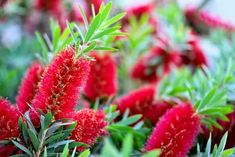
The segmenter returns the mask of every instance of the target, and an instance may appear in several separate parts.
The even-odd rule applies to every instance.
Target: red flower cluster
[[[149,16],[149,21],[148,21],[151,26],[152,26],[154,30],[153,32],[155,33],[156,31],[157,24],[157,20],[155,16],[153,16],[154,6],[154,4],[152,3],[147,3],[145,4],[134,6],[131,7],[126,9],[126,14],[127,12],[126,16],[122,19],[122,26],[124,27],[129,24],[129,21],[133,15],[138,20],[140,20],[141,16],[143,16],[145,14]]]
[[[106,53],[102,55],[96,52],[92,52],[89,56],[94,58],[96,60],[90,63],[90,72],[86,85],[84,89],[84,94],[89,100],[94,101],[98,98],[106,98],[115,95],[117,91],[117,75],[116,68],[117,68],[114,60],[110,54]]]
[[[18,95],[16,98],[16,103],[18,108],[20,112],[25,113],[29,108],[28,104],[32,105],[31,104],[34,97],[37,92],[39,84],[40,81],[44,70],[44,68],[41,64],[37,62],[33,62],[26,72],[24,77],[21,83],[21,85],[18,91]]]
[[[65,50],[64,50],[55,57],[45,71],[39,87],[38,92],[34,99],[32,103],[33,108],[42,110],[45,113],[49,111],[52,112],[56,119],[64,118],[69,115],[69,113],[73,111],[77,103],[77,100],[79,96],[80,90],[83,86],[87,78],[89,70],[89,62],[83,58],[75,59],[75,53],[74,49],[70,48]],[[31,112],[32,116],[36,118],[35,112]]]
[[[95,143],[97,138],[106,134],[106,130],[105,127],[107,126],[107,122],[105,120],[105,115],[102,110],[94,111],[96,110],[88,109],[84,109],[75,113],[75,115],[73,119],[77,122],[77,125],[75,129],[72,133],[71,138],[72,139],[78,142],[82,142],[91,146]]]
[[[118,109],[119,109],[121,114],[122,114],[128,109],[130,110],[130,114],[139,114],[143,112],[145,108],[146,108],[153,104],[155,92],[155,86],[153,85],[148,85],[132,91],[125,95],[121,97],[117,100],[118,105]]]
[[[103,1],[104,0],[87,0],[87,4],[90,11],[90,15],[92,15],[92,8],[91,10],[93,4],[95,12],[97,14],[99,11],[101,5]]]
[[[181,53],[182,64],[189,65],[190,65],[194,67],[200,67],[204,65],[207,66],[208,64],[207,58],[206,58],[205,54],[202,49],[199,42],[199,38],[196,35],[192,34],[191,33],[191,38],[192,39],[188,40],[187,44],[189,47],[190,48],[186,50]]]
[[[137,17],[135,18],[139,18],[144,14],[149,14],[153,11],[154,7],[153,4],[149,3],[147,4],[145,4],[132,7],[127,9],[127,15],[128,17],[133,16]]]
[[[185,16],[191,25],[192,24],[194,26],[200,25],[200,24],[205,26],[207,27],[214,28],[218,28],[231,32],[235,31],[235,26],[229,23],[224,21],[218,17],[214,16],[209,13],[205,11],[197,10],[197,8],[193,7],[187,7],[185,10]]]
[[[11,104],[9,101],[5,100],[2,98],[0,98],[0,140],[3,140],[11,138],[18,137],[19,136],[18,125],[18,120],[20,116],[20,115],[17,109],[13,106]]]
[[[131,77],[135,79],[139,79],[143,81],[151,82],[155,82],[159,80],[162,76],[169,73],[171,69],[172,65],[178,66],[180,64],[181,60],[179,53],[174,51],[170,52],[167,51],[161,47],[157,46],[158,47],[155,47],[148,53],[140,58],[137,62],[133,67],[131,71]]]
[[[149,120],[154,124],[156,123],[163,114],[165,114],[166,111],[172,107],[173,106],[169,103],[165,101],[154,101],[155,90],[155,86],[153,85],[148,85],[132,91],[125,95],[119,98],[116,103],[118,104],[118,110],[119,108],[121,114],[125,114],[124,113],[128,108],[129,110],[131,115],[138,114],[142,114],[144,120]]]
[[[51,11],[58,11],[60,7],[61,3],[61,1],[59,0],[35,0],[33,1],[35,6],[38,10]]]
[[[151,135],[148,140],[145,148],[148,151],[159,148],[161,149],[161,157],[185,157],[188,152],[190,149],[195,139],[199,132],[200,124],[200,118],[195,112],[191,104],[180,104],[175,107],[169,110],[160,120],[156,125]]]
[[[13,154],[16,149],[16,147],[12,145],[7,145],[0,148],[0,157],[10,157],[11,155],[15,155]]]

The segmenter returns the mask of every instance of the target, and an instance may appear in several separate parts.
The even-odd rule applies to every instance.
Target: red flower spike
[[[5,100],[2,98],[0,98],[0,140],[6,140],[4,139],[14,138],[19,136],[18,125],[18,120],[20,116],[20,115],[17,109],[13,106],[11,104],[9,101]]]
[[[198,42],[199,41],[193,40],[195,41],[190,41],[188,42],[189,44],[192,48],[193,55],[194,57],[193,61],[193,65],[197,67],[200,66],[204,65],[208,65],[207,59],[205,55]]]
[[[15,155],[13,154],[16,149],[15,146],[11,145],[7,145],[0,148],[0,157],[10,157],[11,155]]]
[[[172,108],[173,105],[165,101],[158,101],[156,102],[155,102],[151,105],[148,107],[144,109],[142,113],[144,118],[149,120],[154,124],[156,124],[159,120],[168,110]]]
[[[191,25],[192,24],[194,26],[201,25],[205,27],[213,28],[217,28],[230,32],[234,32],[235,30],[235,26],[232,24],[222,20],[221,18],[211,15],[209,12],[200,10],[196,10],[198,9],[194,7],[187,7],[184,12],[185,16]]]
[[[44,70],[44,68],[41,64],[37,62],[33,62],[26,72],[24,77],[21,83],[20,87],[18,91],[18,95],[16,98],[16,103],[18,108],[20,112],[25,113],[29,108],[28,104],[32,105],[31,104],[31,103],[34,97],[37,92],[39,84],[40,81]]]
[[[82,142],[91,146],[95,143],[97,138],[106,134],[107,133],[105,127],[107,126],[107,122],[105,120],[105,115],[102,110],[94,111],[96,110],[88,109],[83,109],[75,113],[75,115],[73,119],[77,122],[77,125],[74,131],[72,132],[71,139],[76,141],[78,142]],[[81,150],[80,147],[79,150]]]
[[[192,146],[193,143],[195,139],[199,132],[200,124],[200,117],[196,114],[194,110],[190,104],[180,104],[175,107],[169,110],[161,119],[156,125],[151,135],[148,140],[145,148],[148,151],[155,149],[161,149],[161,153],[160,157],[185,157]]]
[[[77,103],[78,97],[79,99],[80,90],[83,86],[87,78],[89,70],[89,61],[83,58],[75,59],[75,53],[74,49],[70,48],[63,51],[56,56],[45,71],[39,87],[38,92],[33,101],[32,105],[34,109],[39,109],[46,113],[50,111],[54,115],[56,119],[64,118],[68,118],[69,113],[73,111]],[[31,112],[31,117],[38,117],[35,112]]]
[[[59,0],[34,0],[34,4],[35,6],[38,10],[47,11],[53,11],[51,12],[59,10],[61,1]]]
[[[131,71],[131,77],[134,79],[139,79],[143,81],[150,82],[155,82],[159,81],[160,77],[169,73],[172,65],[178,66],[181,61],[181,59],[178,52],[168,52],[163,49],[164,48],[159,47],[155,47],[148,53],[140,58],[137,62],[133,67]]]
[[[96,60],[92,62],[91,61],[90,72],[86,85],[84,89],[84,95],[90,100],[95,102],[96,98],[101,98],[99,99],[110,97],[116,94],[117,90],[117,68],[114,60],[110,54],[106,53],[102,55],[96,52],[92,52],[89,56],[94,58]]]
[[[132,91],[121,97],[117,100],[118,108],[119,109],[121,114],[122,114],[128,109],[130,110],[130,114],[139,114],[143,113],[144,109],[145,109],[151,105],[153,105],[152,104],[154,100],[155,90],[155,86],[153,85],[148,85]]]
[[[189,44],[190,49],[181,54],[182,62],[182,63],[186,65],[190,65],[194,67],[200,67],[204,65],[207,66],[208,64],[208,62],[205,54],[200,45],[199,40],[199,39],[195,34],[191,33],[191,37],[190,40],[187,41],[188,46]]]
[[[150,14],[154,9],[154,7],[152,3],[147,3],[149,4],[145,4],[132,7],[127,9],[127,15],[130,19],[130,16],[134,16],[139,19],[143,14]]]

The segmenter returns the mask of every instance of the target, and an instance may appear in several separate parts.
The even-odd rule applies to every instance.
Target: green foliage
[[[22,154],[19,155],[40,156],[52,156],[56,154],[60,155],[60,157],[64,157],[68,156],[69,153],[71,148],[75,148],[79,147],[86,146],[86,145],[82,143],[76,142],[74,140],[70,140],[69,137],[71,133],[74,129],[76,125],[76,123],[71,121],[65,120],[54,121],[51,113],[47,113],[46,115],[41,115],[40,118],[41,128],[39,129],[34,127],[34,126],[29,116],[29,112],[26,112],[24,116],[19,119],[19,127],[20,131],[22,134],[22,140],[16,139],[18,140],[11,140],[11,141],[15,146],[21,150],[22,150]]]
[[[219,145],[218,147],[216,143],[214,146],[212,151],[212,143],[211,134],[210,136],[207,142],[207,143],[206,147],[205,152],[201,152],[200,150],[200,146],[198,143],[197,148],[197,157],[234,157],[235,155],[235,148],[225,149],[226,142],[228,134],[227,131],[222,138],[219,144]]]
[[[160,155],[160,151],[158,150],[156,150],[150,151],[146,153],[142,153],[138,151],[139,152],[134,151],[133,153],[133,146],[132,148],[133,142],[133,135],[131,134],[127,134],[123,140],[122,146],[121,150],[118,150],[111,141],[110,139],[106,138],[104,144],[103,149],[102,147],[101,154],[99,155],[95,155],[95,157],[111,157],[109,156],[116,157],[158,157]]]
[[[85,29],[79,25],[73,22],[67,22],[67,27],[61,32],[61,27],[52,20],[50,21],[52,39],[51,40],[47,34],[42,35],[38,32],[36,32],[36,36],[42,48],[42,54],[38,57],[43,63],[48,64],[53,56],[57,53],[61,51],[65,47],[73,45],[76,50],[78,56],[82,55],[87,58],[90,58],[85,54],[93,50],[106,51],[116,51],[116,49],[109,47],[104,44],[104,37],[108,36],[125,35],[119,31],[121,27],[115,24],[126,14],[120,13],[113,17],[109,17],[110,11],[112,7],[112,3],[111,2],[106,5],[103,5],[100,9],[99,13],[93,17],[89,24],[82,8],[80,8],[81,13],[85,24]]]
[[[192,75],[189,69],[181,69],[177,71],[172,73],[169,77],[167,77],[160,83],[158,91],[159,91],[158,97],[161,99],[173,99],[180,100],[189,99],[193,104],[198,113],[202,116],[202,121],[208,128],[212,129],[212,126],[222,129],[220,125],[218,124],[217,120],[219,119],[225,121],[229,119],[225,116],[233,111],[233,107],[227,104],[228,98],[228,93],[226,89],[227,83],[230,82],[228,78],[231,78],[231,72],[235,72],[235,69],[227,68],[229,69],[226,74],[224,79],[220,79],[221,75],[219,75],[212,70],[205,67],[204,70],[198,70]],[[230,64],[226,65],[230,67]]]

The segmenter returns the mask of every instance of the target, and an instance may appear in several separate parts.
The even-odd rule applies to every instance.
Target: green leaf
[[[26,147],[19,143],[13,140],[11,140],[16,147],[17,147],[29,155],[32,156],[32,154],[29,149],[26,148]]]
[[[96,46],[94,50],[103,51],[115,51],[119,50],[111,47],[101,47],[97,46],[97,48]]]
[[[215,155],[219,157],[222,155],[222,154],[224,150],[226,143],[228,135],[228,132],[226,132],[223,136],[219,145],[217,154]]]
[[[129,125],[134,123],[141,119],[142,115],[138,114],[140,115],[137,115],[131,116],[126,119],[120,120],[122,121],[115,123],[118,125]]]
[[[49,143],[53,143],[55,141],[59,141],[57,140],[64,136],[64,133],[58,133],[58,134],[51,136],[44,142],[44,146],[45,145]]]
[[[106,35],[108,35],[120,29],[122,27],[118,26],[113,26],[115,27],[108,28],[98,33],[91,38],[91,40],[94,40],[102,37]]]
[[[161,153],[162,152],[158,149],[150,151],[146,153],[141,157],[158,157]]]
[[[63,140],[65,141],[60,141],[54,144],[50,145],[47,147],[48,149],[52,148],[56,148],[62,145],[67,145],[65,144],[70,143],[74,141],[75,140]]]
[[[133,139],[132,134],[129,134],[124,138],[121,152],[122,152],[122,157],[129,157],[131,153],[133,148],[132,149],[133,145]]]
[[[61,155],[59,156],[62,157],[67,157],[69,153],[68,144],[68,142],[65,146],[63,151]]]
[[[83,50],[82,52],[84,53],[89,52],[95,48],[97,44],[95,43],[97,42],[92,42],[89,46],[84,49]]]
[[[80,12],[83,18],[83,19],[85,26],[86,30],[88,30],[88,21],[84,11],[81,6],[79,6]]]
[[[84,151],[77,157],[89,157],[90,153],[90,150],[88,149]]]
[[[47,157],[47,148],[45,146],[44,149],[43,157]]]
[[[127,14],[125,13],[120,13],[110,19],[108,20],[104,23],[103,24],[101,27],[104,28],[108,27],[113,24],[117,22],[121,19]]]
[[[90,39],[99,26],[99,25],[101,18],[101,14],[98,14],[98,15],[94,17],[91,23],[89,28],[88,29],[87,34],[86,32],[84,43],[87,43]]]
[[[34,133],[32,129],[28,129],[28,133],[32,143],[33,143],[33,145],[36,151],[37,150],[38,150],[39,145],[39,141],[37,137]]]

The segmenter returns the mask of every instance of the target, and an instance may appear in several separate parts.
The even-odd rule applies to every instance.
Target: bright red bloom
[[[172,108],[173,105],[169,103],[166,101],[159,101],[155,102],[149,106],[144,109],[143,109],[142,113],[144,118],[149,120],[154,124],[156,124],[158,122],[159,118],[161,118],[168,110]]]
[[[16,98],[16,103],[19,110],[20,111],[23,113],[25,113],[29,108],[28,104],[32,105],[31,104],[31,103],[34,97],[37,92],[39,84],[40,81],[44,70],[44,67],[38,62],[33,62],[26,72],[24,77],[21,83],[20,87],[18,91],[18,95]]]
[[[18,125],[18,120],[20,116],[20,115],[17,109],[13,106],[11,104],[9,101],[5,100],[2,98],[0,98],[0,140],[2,140],[17,137],[19,136]]]
[[[147,3],[149,4],[145,4],[132,7],[127,9],[127,16],[134,16],[139,19],[143,14],[148,14],[152,13],[153,9],[154,9],[154,5],[151,3]]]
[[[185,51],[181,55],[183,64],[190,65],[194,67],[201,67],[203,65],[207,66],[208,64],[208,63],[205,53],[202,49],[199,42],[199,38],[197,36],[193,35],[192,34],[192,38],[189,40],[188,40],[187,44],[189,45],[190,49]]]
[[[94,9],[96,14],[98,13],[101,5],[103,1],[101,0],[88,0],[88,5],[90,5],[90,9],[92,4],[94,5]],[[92,16],[92,11],[91,14]]]
[[[107,122],[105,120],[105,115],[103,111],[101,110],[96,111],[91,109],[83,109],[75,113],[75,115],[73,119],[77,122],[77,125],[75,129],[72,133],[71,138],[72,139],[78,142],[82,142],[87,144],[90,146],[91,146],[95,143],[97,138],[106,134],[107,133],[105,127],[107,126]]]
[[[110,53],[100,54],[96,52],[92,52],[89,56],[94,58],[96,60],[90,63],[90,71],[86,85],[84,89],[84,95],[92,101],[95,101],[96,98],[106,98],[115,95],[117,91],[117,70],[116,64]]]
[[[16,147],[12,145],[5,145],[7,146],[0,147],[0,157],[10,157],[12,155],[16,155],[14,154],[13,154],[15,150],[16,152]]]
[[[196,114],[194,110],[190,104],[180,104],[175,107],[171,109],[164,115],[162,117],[158,123],[156,125],[151,135],[148,140],[145,148],[148,151],[155,149],[161,149],[161,157],[185,157],[192,146],[193,143],[195,139],[199,132],[200,124],[200,117]]]
[[[235,31],[235,26],[232,24],[224,21],[220,18],[212,15],[208,12],[207,11],[197,10],[197,8],[193,7],[187,7],[185,10],[185,15],[188,21],[193,27],[197,27],[198,25],[202,25],[202,27],[217,28],[222,29],[226,31],[231,32]]]
[[[77,103],[78,97],[79,99],[80,90],[83,86],[87,78],[89,70],[89,61],[83,58],[75,59],[75,53],[74,49],[70,48],[64,50],[57,55],[52,61],[48,67],[45,71],[39,87],[38,92],[34,99],[32,103],[33,108],[42,110],[45,113],[52,112],[56,119],[64,118],[69,115],[69,113],[73,111]],[[38,115],[33,115],[36,116]]]
[[[144,109],[148,107],[152,104],[154,100],[155,90],[155,86],[153,85],[148,85],[132,91],[121,97],[117,100],[118,105],[118,109],[119,109],[121,114],[123,114],[128,108],[130,112],[130,114],[138,114],[143,113]]]
[[[131,77],[134,79],[139,79],[143,81],[151,82],[155,82],[159,80],[162,76],[169,73],[171,69],[172,65],[177,66],[181,61],[181,59],[178,52],[168,52],[162,48],[160,47],[154,47],[150,52],[140,58],[137,62],[133,67],[131,71]]]
[[[128,109],[129,109],[130,115],[138,114],[142,114],[142,118],[145,120],[150,120],[154,125],[164,113],[172,107],[173,106],[169,103],[165,101],[154,101],[155,90],[155,86],[153,85],[148,85],[132,91],[121,97],[117,100],[118,108],[119,109],[121,114],[125,114],[123,113]]]
[[[47,11],[54,11],[59,9],[60,7],[60,5],[61,1],[59,0],[34,0],[34,4],[37,9]]]
[[[122,24],[123,28],[127,25],[128,25],[132,16],[133,16],[138,20],[140,20],[141,16],[143,16],[145,14],[149,16],[149,21],[148,21],[151,26],[152,26],[154,31],[153,32],[154,34],[157,30],[156,29],[158,23],[156,17],[153,16],[154,6],[154,4],[152,3],[148,3],[140,5],[132,6],[126,9],[126,15],[122,20]]]

